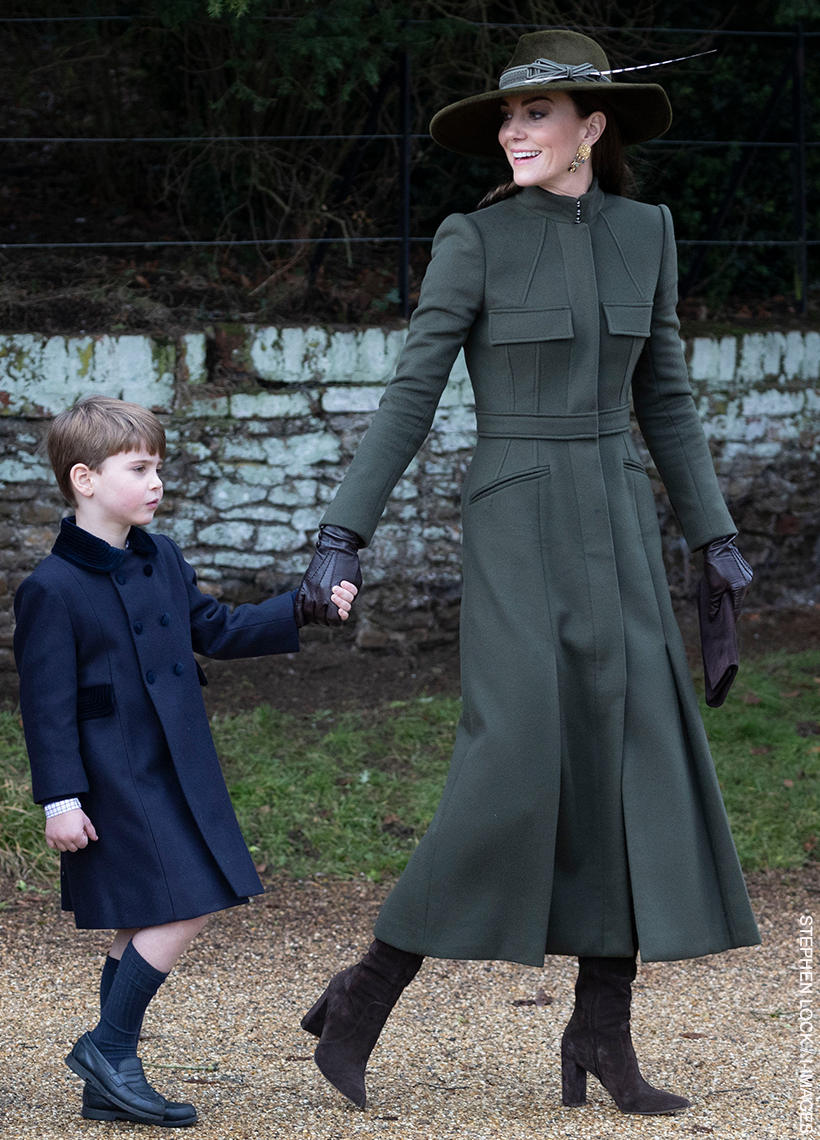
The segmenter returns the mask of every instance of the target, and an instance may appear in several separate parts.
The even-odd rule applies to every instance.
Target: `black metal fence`
[[[809,282],[809,249],[820,245],[820,239],[809,236],[808,184],[806,165],[806,150],[820,146],[820,141],[807,141],[806,54],[820,35],[798,24],[792,31],[778,31],[675,28],[628,28],[630,32],[685,34],[696,37],[750,37],[788,41],[790,52],[758,122],[755,137],[741,140],[654,139],[643,147],[737,147],[743,153],[729,173],[721,202],[700,237],[678,239],[678,246],[694,247],[697,251],[681,281],[681,294],[685,296],[699,278],[708,249],[718,246],[786,247],[795,250],[795,307],[798,314],[806,311]],[[394,244],[398,246],[398,275],[402,314],[407,317],[410,309],[410,255],[412,243],[431,243],[432,237],[412,234],[412,145],[430,136],[412,132],[411,84],[413,61],[410,47],[400,49],[399,86],[401,133],[366,133],[350,135],[270,135],[62,137],[1,136],[0,144],[32,143],[124,145],[229,142],[293,142],[306,139],[355,140],[362,144],[380,139],[399,142],[399,233],[385,236],[334,236],[263,239],[211,239],[127,240],[0,243],[0,249],[97,249],[183,247],[234,247],[251,246],[263,249],[289,245]],[[793,236],[774,239],[739,239],[721,235],[735,197],[758,152],[772,147],[789,152],[794,206]],[[72,22],[133,22],[133,16],[0,17],[0,24],[46,24]],[[775,114],[790,90],[792,134],[791,140],[769,141],[765,138]],[[498,23],[475,25],[524,32],[538,29],[536,25]],[[591,33],[620,31],[609,27],[574,29]],[[259,17],[268,21],[293,17]]]

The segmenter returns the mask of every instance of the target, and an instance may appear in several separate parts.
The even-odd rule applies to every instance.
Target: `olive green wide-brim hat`
[[[664,90],[660,85],[611,80],[609,63],[603,49],[591,38],[573,31],[556,30],[529,33],[520,37],[514,54],[501,76],[498,89],[463,99],[440,110],[430,122],[430,134],[437,143],[457,153],[475,157],[502,157],[498,134],[501,125],[500,104],[506,97],[559,91],[595,95],[605,112],[617,121],[625,145],[634,144],[658,137],[668,130],[672,120],[671,106]]]

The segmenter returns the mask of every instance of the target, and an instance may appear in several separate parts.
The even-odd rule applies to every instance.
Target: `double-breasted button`
[[[180,676],[184,673],[184,666],[181,662],[177,662],[173,667],[173,671],[175,675]]]
[[[126,583],[127,579],[126,575],[122,572],[118,572],[115,577],[118,584],[122,585]]]
[[[148,670],[146,673],[146,680],[149,684],[153,684],[156,679],[156,675],[153,670]]]
[[[134,622],[133,626],[135,633],[139,635],[143,633],[143,623],[138,620]]]
[[[161,615],[159,620],[160,624],[165,627],[169,626],[171,622],[171,616],[168,612]]]
[[[147,563],[143,568],[143,572],[146,577],[152,576],[153,572],[153,565]]]

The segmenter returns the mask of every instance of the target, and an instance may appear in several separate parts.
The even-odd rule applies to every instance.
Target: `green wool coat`
[[[376,935],[393,946],[426,955],[542,964],[545,953],[597,956],[641,955],[644,960],[681,959],[759,942],[668,590],[653,492],[629,433],[629,391],[641,430],[692,550],[736,529],[723,501],[691,392],[678,332],[676,250],[669,210],[604,194],[595,183],[578,201],[533,187],[475,214],[450,216],[440,228],[398,369],[323,522],[345,526],[369,541],[395,484],[425,439],[457,353],[463,345],[476,399],[478,442],[463,490],[463,592],[461,626],[463,709],[446,787],[435,817],[378,917]]]

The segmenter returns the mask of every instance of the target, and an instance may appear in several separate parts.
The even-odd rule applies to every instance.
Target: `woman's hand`
[[[85,848],[90,841],[96,841],[98,837],[94,826],[82,809],[78,808],[47,818],[45,832],[47,845],[52,849],[62,852],[75,852]]]
[[[320,527],[316,551],[294,599],[294,615],[298,628],[311,622],[329,626],[339,626],[347,618],[352,600],[363,582],[359,564],[358,551],[364,544],[357,534],[343,527],[328,525]],[[339,606],[337,600],[346,602],[347,606]]]
[[[729,592],[735,619],[739,619],[743,602],[750,587],[753,577],[752,569],[735,546],[734,536],[714,540],[703,547],[704,563],[704,575],[709,597],[708,615],[711,621],[716,617],[724,594]]]

